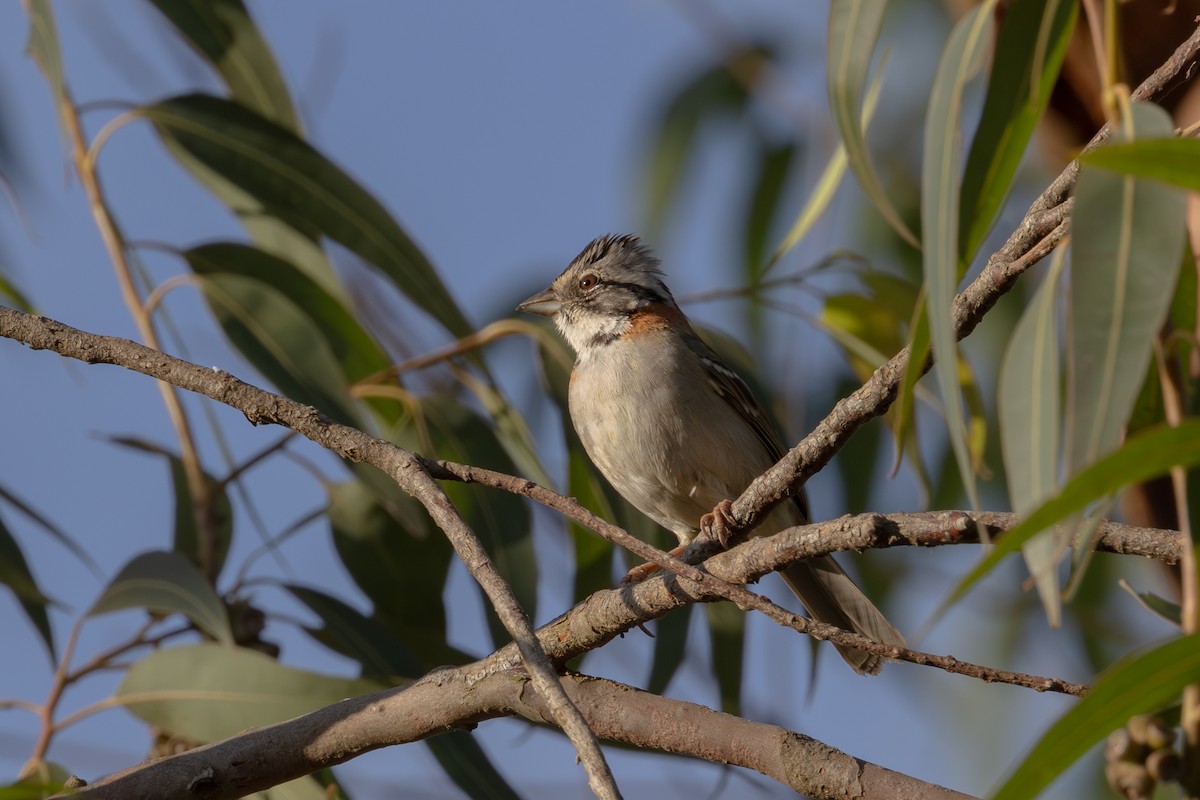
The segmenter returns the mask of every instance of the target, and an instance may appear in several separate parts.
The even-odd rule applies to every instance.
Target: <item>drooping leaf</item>
[[[330,486],[329,516],[334,544],[341,561],[357,585],[374,605],[374,618],[406,646],[421,662],[425,669],[457,661],[457,653],[446,644],[446,621],[442,595],[449,566],[453,553],[448,541],[432,524],[424,508],[409,496],[395,493],[385,501],[361,481]]]
[[[828,93],[832,113],[846,151],[849,164],[871,202],[898,235],[919,250],[921,245],[916,236],[907,227],[886,194],[871,161],[864,134],[865,126],[860,113],[867,74],[881,27],[888,0],[833,0],[830,9],[829,33]]]
[[[0,517],[0,583],[9,588],[14,594],[32,625],[46,646],[52,663],[56,660],[53,632],[48,615],[48,607],[53,601],[41,591],[17,541]]]
[[[969,152],[963,177],[960,204],[960,262],[963,267],[970,263],[1000,211],[1030,137],[1048,102],[1064,58],[1068,41],[1075,27],[1079,4],[1070,0],[1015,0],[1006,8],[997,39],[983,111]]]
[[[766,242],[776,215],[778,203],[786,184],[796,153],[796,147],[790,143],[777,146],[760,141],[757,173],[754,178],[750,201],[746,206],[743,234],[745,261],[751,283],[757,281],[765,270],[766,262]]]
[[[1065,263],[1065,250],[1061,247],[1055,254],[1046,278],[1013,331],[1002,362],[998,384],[998,411],[1003,455],[1011,506],[1018,515],[1024,516],[1044,501],[1057,487],[1061,429],[1060,425],[1061,409],[1057,306],[1059,279]],[[1066,542],[1049,531],[1043,536],[1030,539],[1023,548],[1024,557],[1037,588],[1052,627],[1057,627],[1060,620],[1060,604],[1057,567]]]
[[[12,492],[0,485],[0,499],[11,505],[42,529],[69,551],[95,575],[100,578],[104,575],[93,557],[72,537],[64,530]]]
[[[942,399],[948,437],[957,461],[964,489],[972,508],[979,508],[975,475],[965,432],[952,306],[956,287],[959,281],[959,215],[960,125],[964,90],[967,82],[978,70],[991,42],[995,0],[989,0],[975,7],[956,24],[944,49],[935,76],[926,117],[922,179],[922,213],[923,267],[930,335],[935,357],[934,368]]]
[[[1013,771],[1006,782],[993,796],[994,800],[1019,800],[1036,797],[1041,791],[1092,747],[1135,715],[1157,711],[1178,697],[1186,685],[1200,682],[1200,635],[1195,634],[1170,641],[1147,652],[1125,658],[1101,675],[1086,697],[1056,721],[1033,747],[1029,755]]]
[[[233,99],[279,125],[299,133],[299,124],[286,84],[270,49],[241,0],[151,0],[153,5],[170,21],[189,44],[211,63],[227,85]]]
[[[37,313],[32,303],[17,287],[13,282],[4,275],[0,273],[0,298],[4,298],[7,305],[30,314]]]
[[[528,507],[522,499],[508,492],[448,481],[442,487],[464,519],[484,545],[501,576],[508,582],[521,606],[531,618],[536,618],[538,565],[532,538],[532,528]],[[515,469],[487,421],[453,398],[436,396],[420,400],[419,413],[422,418],[417,424],[397,431],[393,438],[403,447],[425,451],[413,428],[424,424],[429,437],[431,450],[428,455],[512,474]],[[496,647],[509,640],[509,635],[489,604],[484,603]]]
[[[456,730],[447,732],[424,740],[444,771],[470,798],[493,798],[497,800],[517,800],[521,796],[512,789],[492,763],[478,741],[469,732]]]
[[[194,564],[177,552],[151,551],[136,556],[125,565],[111,581],[87,613],[90,617],[116,611],[137,608],[164,614],[181,613],[199,628],[220,642],[231,644],[234,640],[224,605]]]
[[[298,136],[236,103],[204,95],[186,95],[143,107],[138,112],[152,122],[161,137],[168,139],[260,203],[267,214],[281,218],[297,229],[329,237],[373,265],[412,301],[458,338],[472,329],[427,258],[379,202],[348,175]]]
[[[66,96],[66,90],[62,64],[61,52],[51,3],[47,0],[29,0],[25,5],[30,21],[29,37],[26,43],[26,50],[35,60],[50,84],[55,109],[61,108]],[[56,114],[61,126],[63,116]]]
[[[721,709],[728,714],[741,715],[740,697],[744,659],[746,614],[729,602],[703,604],[710,634],[712,667],[717,684],[721,701]]]
[[[1191,191],[1200,191],[1200,140],[1193,138],[1168,138],[1172,132],[1159,125],[1156,130],[1139,133],[1139,140],[1119,140],[1116,136],[1107,144],[1082,155],[1079,159],[1084,166],[1096,167],[1138,177],[1155,179]],[[1147,138],[1156,136],[1165,138]]]
[[[647,229],[652,232],[661,228],[680,188],[697,135],[703,123],[710,118],[739,112],[747,105],[748,91],[724,63],[704,71],[683,85],[665,105],[646,161],[644,194],[647,206]],[[761,48],[749,48],[730,55],[727,60],[752,66],[767,55]]]
[[[115,695],[141,719],[168,732],[201,742],[217,741],[252,727],[260,727],[296,717],[351,696],[380,690],[385,687],[374,681],[333,677],[288,667],[256,651],[213,643],[160,649],[130,667]]]
[[[1085,167],[1080,173],[1073,214],[1068,326],[1067,469],[1069,475],[1087,466],[1115,447],[1130,416],[1151,356],[1153,338],[1163,323],[1180,268],[1184,239],[1185,193],[1155,181]],[[1171,118],[1159,107],[1138,103],[1113,137],[1123,142],[1171,135]]]
[[[361,676],[397,686],[401,681],[418,678],[427,669],[404,643],[378,621],[364,615],[337,598],[315,589],[294,585],[284,585],[287,590],[322,620],[323,628],[304,628],[315,639],[331,649],[358,662],[361,666]]]
[[[847,156],[845,144],[840,140],[826,166],[788,233],[773,253],[762,271],[764,275],[788,252],[800,242],[828,207],[840,186],[847,167]],[[882,82],[882,71],[872,81],[867,91],[862,114],[864,136],[870,124],[881,92]]]
[[[655,622],[653,650],[650,672],[647,682],[646,690],[654,694],[663,694],[683,662],[687,652],[687,645],[690,622],[694,605],[687,605],[663,616]]]
[[[1037,508],[1001,537],[990,552],[959,584],[943,606],[957,598],[995,567],[1003,558],[1019,549],[1032,537],[1071,515],[1085,510],[1088,506],[1125,487],[1166,473],[1174,466],[1193,467],[1200,464],[1200,420],[1186,420],[1178,427],[1156,426],[1129,437],[1121,447],[1070,478],[1058,493]]]

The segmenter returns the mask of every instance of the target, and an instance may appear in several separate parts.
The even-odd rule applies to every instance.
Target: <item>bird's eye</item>
[[[583,290],[588,290],[597,285],[598,281],[597,277],[593,274],[585,274],[579,281],[578,287]]]

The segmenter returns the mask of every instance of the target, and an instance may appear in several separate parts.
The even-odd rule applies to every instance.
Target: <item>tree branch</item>
[[[478,663],[434,672],[405,688],[352,698],[303,716],[126,770],[78,791],[76,796],[102,799],[202,797],[209,800],[240,797],[343,762],[374,749],[408,743],[495,717],[517,715],[538,723],[553,721],[542,697],[531,690],[527,675],[483,667]],[[829,800],[918,797],[940,800],[971,800],[967,796],[855,758],[803,735],[772,725],[750,721],[695,704],[660,697],[616,682],[569,674],[561,679],[571,700],[583,712],[589,725],[606,739],[749,768],[813,798]]]

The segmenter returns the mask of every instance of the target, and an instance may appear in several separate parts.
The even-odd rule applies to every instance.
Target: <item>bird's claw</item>
[[[733,534],[736,529],[736,523],[733,518],[731,501],[726,499],[719,502],[714,508],[712,512],[706,514],[701,518],[700,525],[702,535],[712,537],[725,549],[729,548]]]

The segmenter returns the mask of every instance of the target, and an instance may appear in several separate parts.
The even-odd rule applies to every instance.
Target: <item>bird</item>
[[[517,310],[550,318],[577,355],[570,376],[568,408],[572,423],[590,459],[621,496],[680,540],[677,554],[699,534],[702,517],[741,494],[751,481],[776,463],[787,452],[779,433],[743,379],[701,340],[664,282],[659,260],[638,236],[607,234],[591,241],[548,288],[519,304]],[[791,563],[779,573],[813,619],[892,645],[905,646],[904,639],[830,555]],[[803,489],[771,512],[753,533],[766,536],[810,520]],[[859,674],[878,674],[883,659],[863,651],[837,646],[840,655]]]

